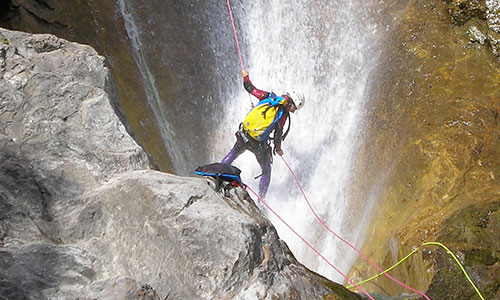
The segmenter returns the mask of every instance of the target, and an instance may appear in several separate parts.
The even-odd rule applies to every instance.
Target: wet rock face
[[[453,23],[457,25],[463,25],[472,18],[475,17],[484,20],[486,19],[487,9],[485,0],[446,0],[448,7],[449,12],[452,18]]]
[[[0,299],[139,299],[143,300],[180,299],[319,299],[326,294],[339,295],[340,299],[360,299],[357,295],[308,270],[296,261],[271,224],[256,207],[242,188],[232,190],[229,198],[214,191],[209,180],[198,178],[185,178],[150,170],[147,155],[128,134],[113,108],[111,98],[117,96],[103,58],[90,47],[71,43],[51,35],[34,35],[0,29],[2,38],[0,52]]]
[[[229,23],[229,15],[219,13],[226,11],[225,2],[183,1],[166,2],[162,0],[152,0],[145,3],[136,1],[120,0],[113,1],[103,0],[80,1],[76,0],[3,0],[1,5],[9,8],[4,12],[0,7],[0,27],[34,33],[49,33],[68,40],[90,45],[105,57],[115,80],[120,104],[137,140],[153,158],[159,170],[184,175],[190,174],[192,165],[205,163],[211,159],[209,149],[214,140],[218,140],[219,129],[215,128],[224,111],[220,106],[224,94],[221,90],[221,85],[240,86],[238,64],[223,67],[214,63],[224,51],[219,51],[219,45],[214,45],[214,40],[231,36],[231,27],[219,25]],[[133,30],[140,38],[128,32],[131,23],[137,26]],[[221,80],[214,80],[214,74],[224,74]],[[134,42],[141,42],[139,53],[135,48]],[[231,43],[223,43],[222,46],[233,47]],[[124,18],[121,6],[128,15]],[[220,27],[221,33],[214,27]]]
[[[477,284],[487,300],[499,298],[498,244],[490,239],[479,242],[486,232],[494,236],[500,236],[500,228],[496,225],[494,208],[484,209],[499,200],[500,152],[500,110],[500,67],[498,58],[488,45],[486,32],[492,32],[486,21],[475,15],[474,9],[470,13],[472,17],[461,26],[454,25],[449,5],[460,5],[458,1],[400,1],[387,7],[390,22],[382,54],[383,60],[376,72],[380,75],[371,92],[373,106],[366,125],[366,145],[360,148],[356,167],[364,173],[358,173],[357,185],[359,196],[378,191],[380,199],[364,246],[366,255],[388,268],[426,241],[441,241],[459,255],[467,271]],[[423,248],[390,274],[429,294],[430,299],[474,299],[474,290],[453,266],[453,271],[447,271],[455,262],[436,246]],[[406,292],[387,279],[378,279],[367,289],[390,296]],[[354,277],[365,278],[374,273],[366,263],[359,261],[353,272]],[[473,42],[467,32],[473,25],[483,34],[483,45],[480,36]],[[476,223],[488,229],[481,231]],[[469,6],[477,2],[467,1]],[[469,224],[459,228],[460,223]],[[442,295],[454,295],[447,298]]]
[[[446,221],[444,228],[437,239],[452,247],[462,263],[466,266],[468,271],[473,274],[475,282],[479,277],[478,287],[486,295],[497,295],[493,299],[497,298],[499,286],[498,276],[500,272],[500,241],[497,237],[500,226],[500,202],[496,201],[492,203],[473,205],[462,210]],[[444,299],[448,297],[452,299],[473,299],[477,297],[470,285],[463,276],[462,271],[446,252],[440,249],[431,254],[430,258],[438,266],[435,277],[429,288],[429,294],[434,295],[434,299]],[[453,289],[446,288],[445,285],[452,285]]]
[[[458,26],[462,26],[466,28],[468,36],[472,42],[476,42],[490,48],[496,56],[500,58],[500,4],[498,1],[490,0],[446,0],[447,7],[453,23]]]
[[[157,166],[164,170],[172,170],[172,164],[167,150],[163,144],[156,142],[162,140],[157,124],[153,117],[153,112],[145,99],[146,95],[138,66],[134,60],[132,49],[122,19],[117,17],[116,1],[84,1],[24,0],[8,0],[1,3],[8,9],[4,10],[0,9],[0,27],[34,33],[49,33],[68,40],[90,45],[106,58],[106,62],[113,75],[119,97],[113,100],[119,103],[124,112],[123,118],[127,117],[127,122],[134,131],[134,138],[146,148],[154,159]]]

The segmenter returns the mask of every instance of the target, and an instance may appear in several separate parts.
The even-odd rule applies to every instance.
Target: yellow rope
[[[458,259],[451,250],[449,250],[446,246],[441,243],[437,242],[425,242],[420,246],[432,245],[436,245],[441,247],[446,250],[447,253],[451,255],[456,262],[471,285],[482,300],[484,300],[484,298],[476,286],[467,273],[465,269],[462,265]],[[366,283],[390,271],[414,254],[420,249],[418,247],[415,249],[395,264],[386,270],[356,284],[359,285]],[[355,286],[351,285],[347,287],[349,289]]]

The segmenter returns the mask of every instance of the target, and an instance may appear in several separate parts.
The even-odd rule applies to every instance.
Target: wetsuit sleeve
[[[260,100],[261,100],[265,99],[269,97],[269,92],[263,91],[258,89],[254,86],[250,80],[249,75],[248,75],[244,77],[243,84],[246,91]]]
[[[278,128],[275,129],[274,138],[274,145],[275,151],[277,151],[281,150],[282,133],[282,129],[278,127]]]
[[[278,121],[274,134],[274,142],[275,150],[281,150],[281,146],[283,130],[286,120],[288,116],[288,113],[284,113],[283,115]]]

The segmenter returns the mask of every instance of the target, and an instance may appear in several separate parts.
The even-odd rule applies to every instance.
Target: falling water
[[[365,203],[365,207],[353,208],[348,193],[351,165],[367,97],[366,92],[370,79],[370,72],[376,61],[376,51],[373,47],[377,27],[372,20],[372,1],[316,0],[272,0],[239,1],[233,0],[232,4],[243,53],[244,62],[253,82],[258,88],[280,94],[293,90],[302,91],[306,97],[306,106],[292,116],[291,132],[283,144],[284,156],[298,177],[315,210],[332,230],[357,246],[362,245],[364,221],[369,218],[371,203]],[[123,17],[136,60],[143,78],[149,104],[153,107],[167,146],[179,169],[181,164],[196,167],[197,161],[211,162],[220,161],[235,141],[234,132],[250,108],[249,96],[243,89],[235,43],[225,1],[209,2],[196,0],[171,2],[155,1],[137,3],[117,0],[119,12]],[[266,200],[284,219],[342,271],[347,272],[357,256],[353,250],[345,247],[318,224],[308,207],[288,170],[279,157],[275,157],[270,188]],[[180,91],[170,96],[181,105],[170,106],[170,110],[165,110],[165,103],[157,91],[155,76],[146,61],[141,38],[146,32],[162,45],[163,52],[153,54],[162,56],[161,61],[176,61],[189,57],[192,65],[172,63],[162,67],[182,76]],[[270,216],[282,239],[286,241],[297,258],[310,268],[336,281],[342,281],[341,277],[319,258],[274,217]],[[256,188],[258,181],[253,178],[261,173],[254,156],[247,151],[233,163],[241,169],[244,182]],[[197,141],[198,136],[206,137],[207,144],[193,146],[185,141]],[[172,47],[176,42],[197,41],[185,47]],[[173,21],[166,18],[169,8],[173,17],[180,12],[182,16]],[[144,16],[134,19],[139,6]],[[184,134],[175,136],[175,143],[171,135],[181,130]],[[189,110],[180,110],[187,102],[189,98]],[[197,130],[187,130],[195,124],[200,125]]]
[[[186,163],[186,159],[182,155],[178,148],[173,136],[174,131],[167,116],[167,111],[163,104],[156,85],[155,78],[147,62],[143,48],[145,47],[141,40],[141,30],[134,20],[133,10],[129,5],[127,0],[118,0],[117,5],[124,21],[126,31],[132,47],[135,61],[140,71],[147,98],[147,103],[152,107],[161,135],[170,155],[173,159],[175,169],[177,173],[187,173],[183,170]]]
[[[368,219],[370,203],[358,209],[363,211],[357,215],[358,221],[353,223],[348,193],[350,169],[362,118],[362,113],[367,97],[365,93],[372,67],[376,60],[372,43],[378,27],[370,21],[370,1],[315,0],[281,0],[271,1],[259,0],[235,11],[235,15],[240,25],[246,63],[252,81],[257,88],[281,94],[291,90],[297,90],[306,94],[306,104],[303,109],[292,115],[292,128],[289,136],[283,144],[284,156],[300,180],[313,207],[331,229],[355,245],[360,246],[362,242],[363,219]],[[266,200],[284,219],[342,271],[347,272],[357,256],[353,250],[345,247],[320,226],[307,206],[299,190],[286,167],[279,157],[275,157],[270,188]],[[333,270],[310,250],[279,221],[270,215],[280,235],[302,263],[333,280],[341,281],[342,277]],[[238,96],[226,105],[226,120],[222,126],[235,129],[250,108],[248,97],[242,87],[238,85]],[[258,181],[253,178],[261,173],[253,154],[246,152],[233,163],[242,169],[243,180],[251,186],[257,186]],[[228,151],[234,142],[234,136],[228,133],[224,151]],[[213,157],[220,159],[224,153],[219,148]],[[344,224],[357,224],[351,228]],[[235,53],[234,64],[238,63]]]

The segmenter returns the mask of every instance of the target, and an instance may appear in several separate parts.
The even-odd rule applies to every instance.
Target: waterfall
[[[284,156],[297,175],[316,211],[331,229],[358,247],[362,245],[364,224],[370,215],[371,200],[367,200],[363,207],[351,207],[349,193],[350,171],[367,97],[365,93],[377,55],[373,46],[378,29],[372,17],[375,4],[370,1],[318,0],[256,0],[250,2],[232,1],[244,62],[256,87],[279,94],[294,90],[304,93],[307,99],[304,108],[293,114],[290,134],[283,143]],[[117,0],[118,13],[122,15],[135,60],[140,70],[148,99],[178,174],[192,174],[189,168],[202,164],[221,160],[235,142],[234,132],[250,108],[249,94],[243,89],[235,43],[225,2],[187,1],[166,2],[159,0],[138,3],[125,0]],[[319,225],[307,206],[290,173],[279,157],[275,157],[270,186],[266,200],[284,219],[342,271],[347,273],[357,256],[353,250],[344,246]],[[273,216],[269,215],[280,236],[289,246],[301,263],[335,281],[341,281],[342,277],[321,260]],[[256,189],[259,183],[253,178],[261,173],[253,153],[246,152],[233,163],[241,169],[243,181]],[[173,79],[167,92],[159,93],[156,82],[161,80],[161,70],[167,70]],[[152,68],[148,61],[162,62],[160,68]],[[144,48],[143,41],[157,44]],[[147,55],[154,55],[157,59],[153,60]]]
[[[136,63],[140,71],[147,98],[147,102],[151,107],[159,129],[160,133],[172,159],[176,173],[188,173],[185,169],[186,164],[186,160],[181,153],[174,139],[174,130],[170,124],[170,119],[167,115],[167,111],[163,104],[155,81],[155,77],[149,66],[143,49],[144,47],[141,40],[141,30],[134,20],[133,10],[129,5],[126,0],[117,0],[119,12],[122,16],[127,34],[131,45]]]
[[[252,81],[257,88],[282,94],[291,90],[298,90],[306,95],[306,103],[303,109],[291,115],[292,125],[288,138],[283,142],[284,156],[298,176],[313,207],[331,229],[355,245],[361,247],[365,220],[369,218],[371,203],[366,203],[366,207],[351,208],[348,193],[350,170],[366,99],[365,91],[368,83],[371,67],[376,63],[376,55],[371,45],[378,27],[371,20],[370,1],[315,0],[280,0],[272,1],[258,0],[241,6],[234,11],[241,30],[240,34],[245,54],[244,59]],[[290,173],[278,156],[274,159],[271,183],[266,200],[272,208],[342,271],[347,273],[357,256],[356,251],[345,247],[320,226],[307,206]],[[336,281],[341,281],[342,277],[333,270],[309,249],[273,216],[269,215],[282,239],[286,241],[297,258],[308,267]],[[235,93],[225,106],[226,114],[222,127],[236,129],[250,107],[247,94],[239,84]],[[259,182],[253,178],[261,173],[253,154],[247,151],[233,163],[242,170],[243,181],[256,188]],[[228,133],[225,143],[225,151],[229,150],[235,140],[234,135]],[[217,147],[213,159],[221,159],[225,153]],[[352,220],[352,210],[358,210],[357,220]],[[238,57],[234,55],[234,64],[238,64]]]

